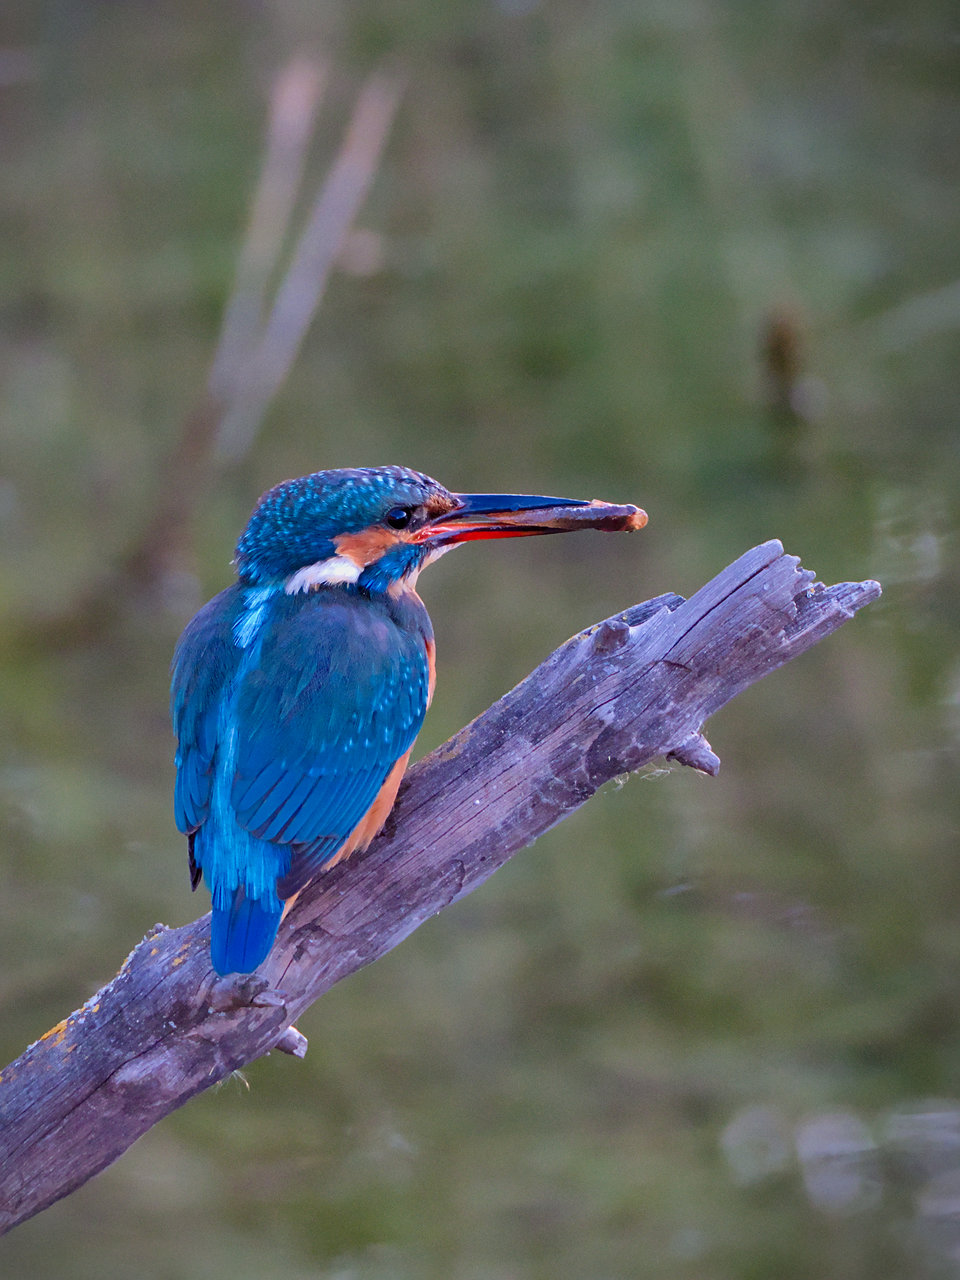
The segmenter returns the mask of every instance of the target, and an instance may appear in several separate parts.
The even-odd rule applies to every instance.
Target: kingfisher
[[[371,843],[391,809],[435,686],[435,646],[432,624],[416,589],[419,571],[455,546],[471,540],[555,533],[577,528],[636,529],[647,522],[639,508],[544,496],[454,493],[420,472],[397,466],[322,471],[278,484],[260,498],[236,546],[237,581],[208,602],[191,620],[177,643],[172,664],[171,711],[176,741],[175,824],[187,837],[191,887],[205,880],[212,899],[211,962],[218,974],[252,973],[268,956],[283,916],[304,886],[321,872]]]

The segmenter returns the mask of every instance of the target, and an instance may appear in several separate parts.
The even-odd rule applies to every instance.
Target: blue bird
[[[299,891],[321,871],[369,844],[387,818],[433,693],[435,674],[434,630],[415,586],[421,569],[457,544],[474,539],[559,532],[579,527],[640,528],[647,518],[639,509],[540,496],[456,494],[415,470],[391,467],[323,471],[279,484],[261,497],[236,547],[237,582],[213,598],[188,624],[176,647],[172,665],[171,713],[177,741],[175,803],[176,825],[188,838],[191,885],[205,879],[212,898],[211,960],[218,974],[255,971],[270,951],[281,919]]]

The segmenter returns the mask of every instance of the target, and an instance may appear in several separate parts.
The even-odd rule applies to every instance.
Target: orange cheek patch
[[[402,541],[407,541],[403,534],[383,528],[372,528],[355,533],[339,535],[333,539],[338,554],[349,558],[362,569],[379,559],[388,550]]]

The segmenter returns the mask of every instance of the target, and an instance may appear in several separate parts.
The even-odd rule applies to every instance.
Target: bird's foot
[[[251,1006],[261,1008],[285,1008],[287,1001],[287,994],[281,990],[271,987],[267,979],[255,974],[229,974],[214,981],[207,1000],[212,1012],[224,1012],[242,1007]]]

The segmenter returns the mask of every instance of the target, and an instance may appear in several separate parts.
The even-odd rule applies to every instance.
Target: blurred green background
[[[13,0],[0,14],[0,1057],[5,1062],[108,979],[152,923],[182,924],[207,906],[189,895],[185,849],[171,819],[172,743],[166,716],[168,655],[191,610],[229,581],[232,546],[258,493],[281,478],[329,466],[405,462],[461,489],[528,490],[639,501],[652,519],[640,538],[582,537],[470,548],[430,571],[422,586],[437,629],[441,680],[420,748],[427,750],[485,707],[574,630],[662,590],[688,594],[752,544],[777,536],[825,581],[879,577],[886,594],[836,636],[740,697],[706,728],[725,765],[716,781],[674,768],[609,788],[472,896],[324,998],[300,1023],[311,1044],[304,1064],[276,1054],[167,1119],[98,1179],[0,1241],[0,1273],[13,1277],[305,1277],[485,1280],[809,1280],[960,1275],[960,871],[956,851],[960,669],[957,638],[960,22],[954,4],[574,0],[215,0]],[[327,58],[331,72],[309,170],[316,183],[334,155],[363,77],[386,59],[407,77],[401,108],[355,243],[254,446],[207,484],[179,574],[99,627],[53,626],[144,529],[181,426],[205,384],[259,169],[271,83],[293,54]]]

